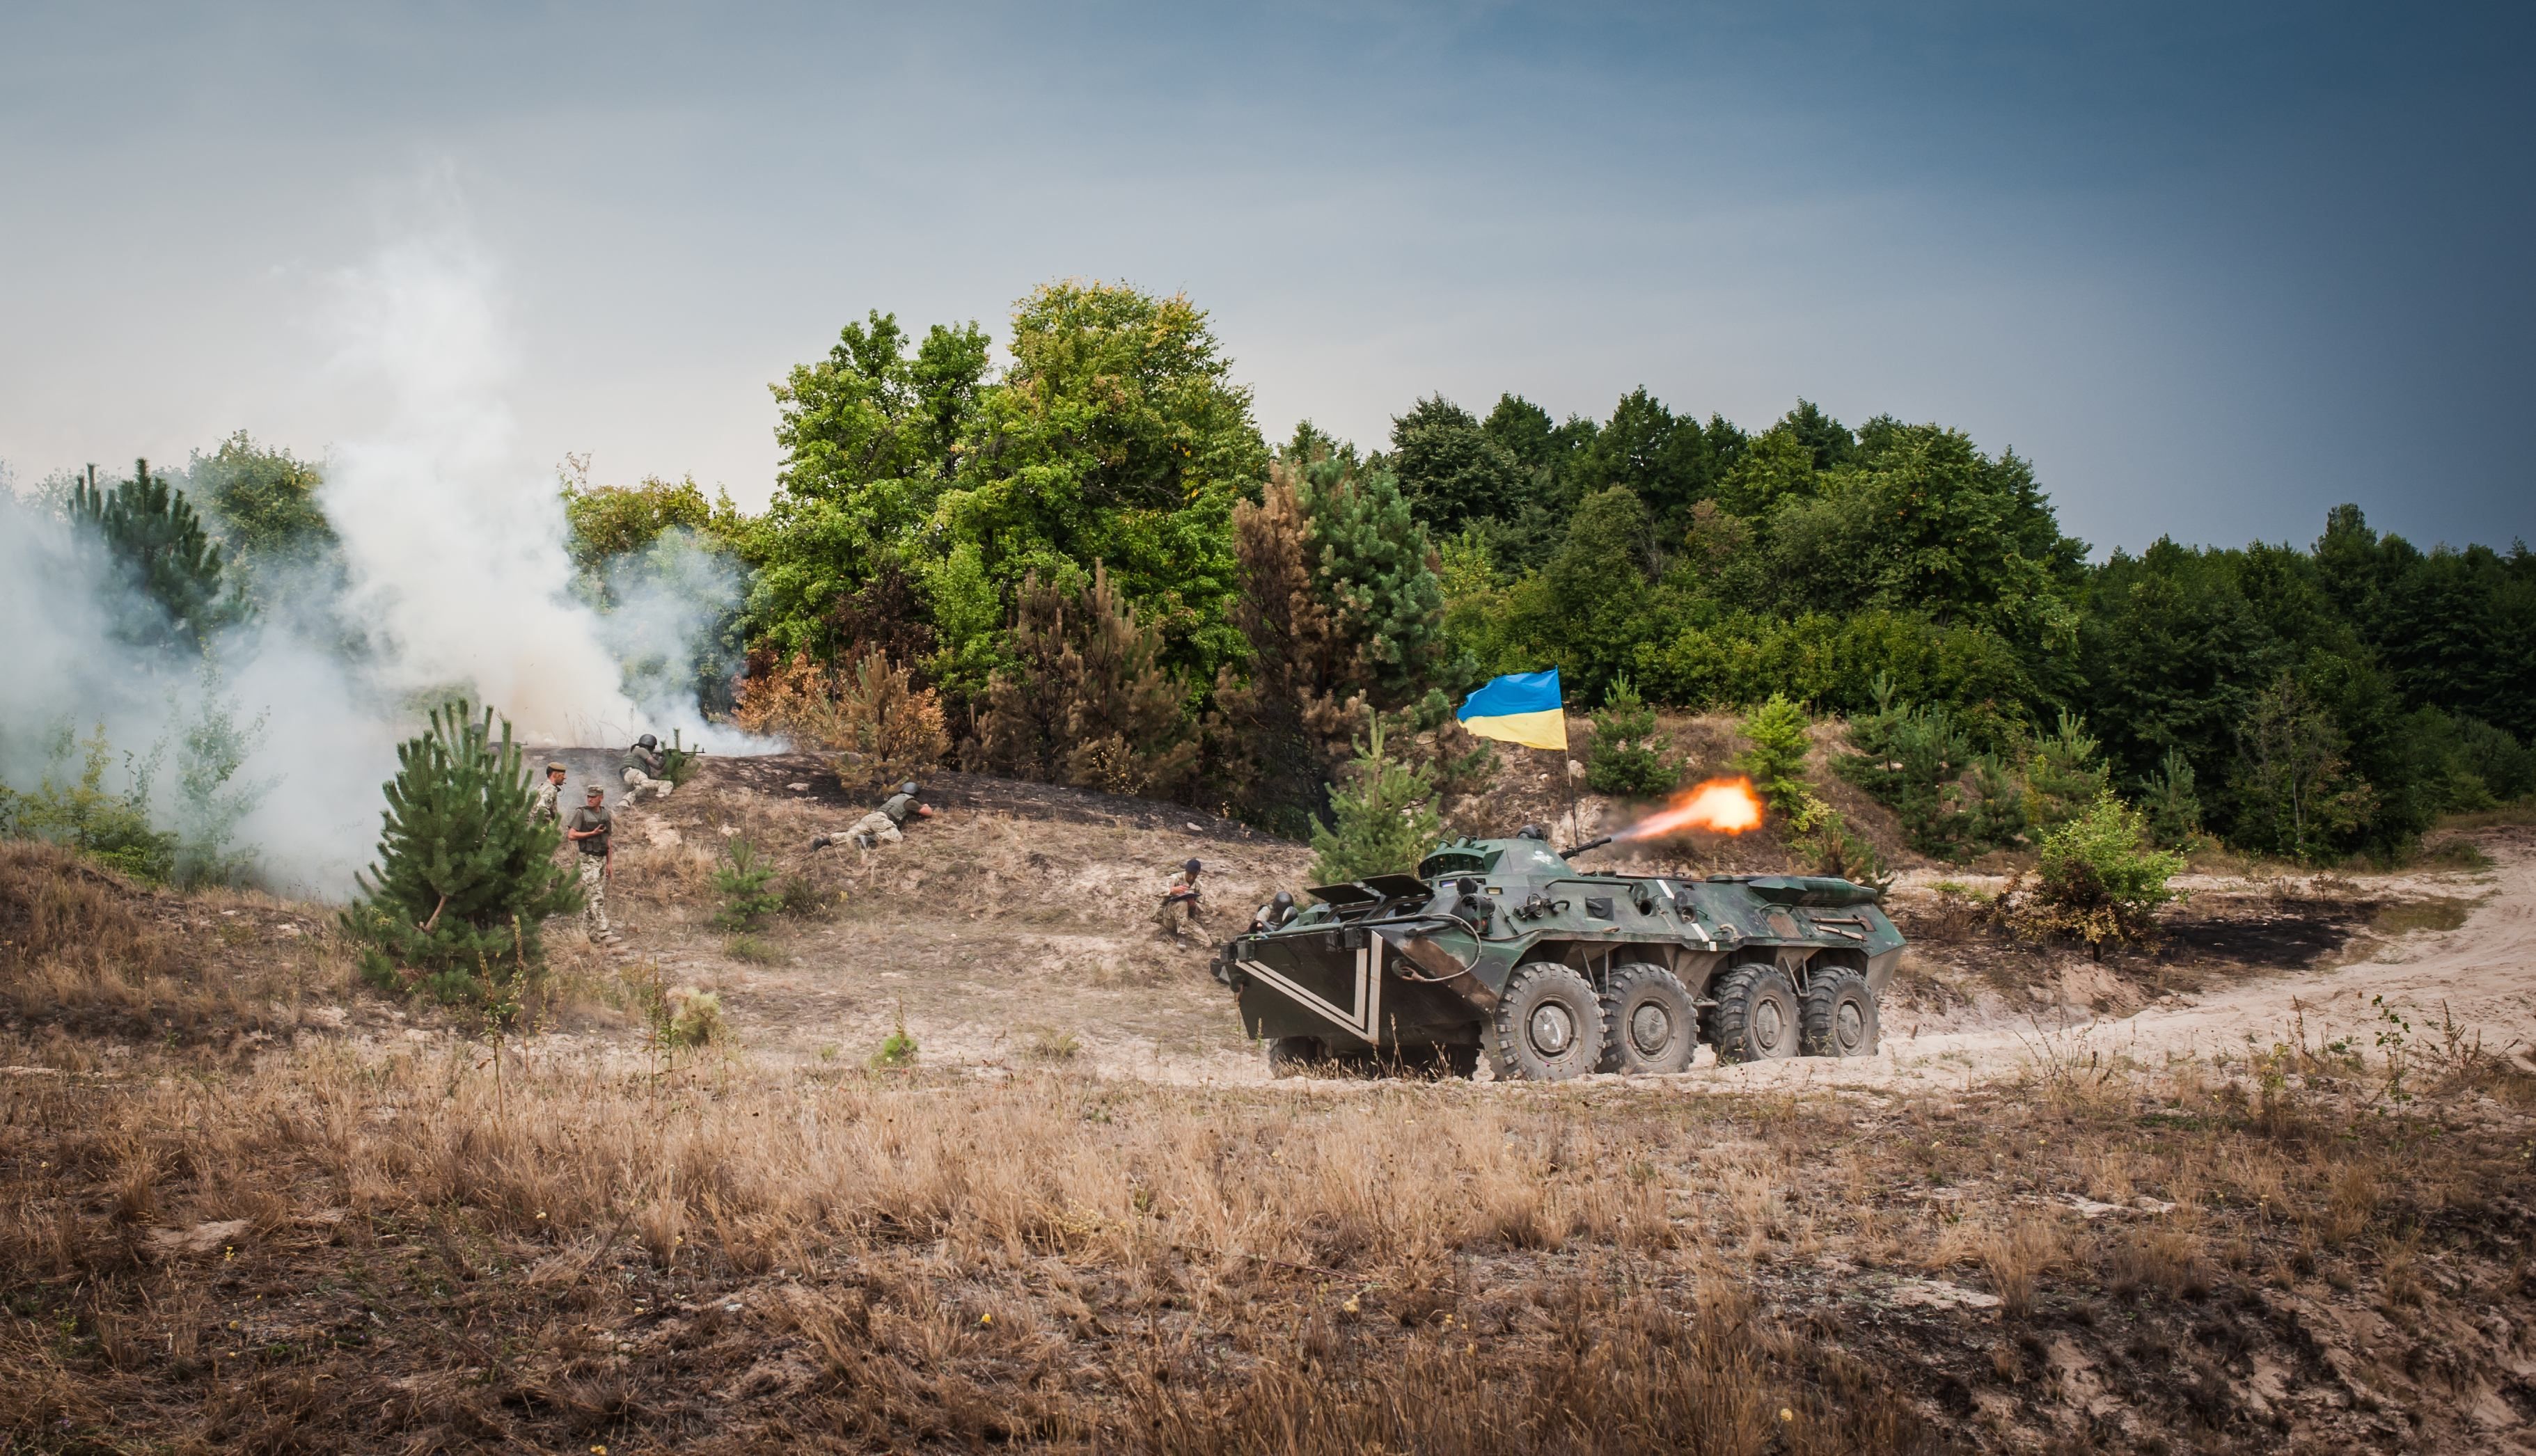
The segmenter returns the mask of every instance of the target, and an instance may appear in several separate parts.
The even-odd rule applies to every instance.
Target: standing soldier
[[[585,925],[594,943],[616,943],[620,939],[609,925],[605,909],[605,887],[612,873],[612,813],[604,806],[602,786],[593,782],[587,789],[586,802],[566,820],[566,839],[575,844],[580,854],[579,878],[585,894]]]
[[[657,789],[656,797],[666,798],[674,787],[666,777],[665,759],[659,750],[657,737],[648,733],[638,738],[624,755],[621,779],[628,791],[625,801],[631,804],[645,787]]]
[[[934,817],[934,810],[919,801],[920,790],[915,782],[907,782],[875,811],[866,815],[841,834],[823,834],[814,839],[810,847],[813,851],[825,848],[841,839],[849,840],[861,849],[870,850],[881,844],[894,844],[902,841],[901,827],[910,820]]]
[[[561,815],[559,803],[560,794],[567,773],[566,766],[559,762],[548,762],[544,780],[536,790],[533,807],[533,823],[559,822]]]

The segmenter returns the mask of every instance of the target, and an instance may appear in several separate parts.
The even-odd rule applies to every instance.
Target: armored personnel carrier
[[[1558,1080],[1590,1072],[1666,1073],[1686,1069],[1703,1041],[1725,1061],[1872,1054],[1878,1042],[1878,999],[1906,943],[1867,887],[1842,879],[1801,876],[1668,876],[1592,872],[1570,862],[1609,839],[1558,852],[1530,828],[1513,839],[1463,839],[1441,845],[1410,873],[1311,888],[1314,905],[1230,941],[1218,954],[1214,974],[1235,991],[1245,1031],[1266,1045],[1272,1070],[1283,1076],[1316,1064],[1471,1076],[1485,1050],[1500,1079]]]

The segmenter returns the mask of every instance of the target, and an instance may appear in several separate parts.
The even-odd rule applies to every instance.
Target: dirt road
[[[2536,1051],[2536,832],[2495,831],[2480,842],[2496,862],[2490,871],[2389,878],[2379,887],[2419,895],[2480,897],[2461,924],[2450,930],[2425,929],[2359,943],[2359,958],[2337,966],[2237,982],[2200,996],[2169,998],[2126,1017],[2103,1019],[2031,1012],[2013,1024],[1931,1031],[1916,1037],[1889,1022],[1879,1056],[1840,1062],[1807,1059],[1706,1070],[1716,1087],[1905,1083],[1958,1087],[2033,1069],[2048,1061],[2118,1055],[2151,1063],[2177,1056],[2207,1056],[2305,1041],[2314,1046],[2345,1037],[2374,1057],[2380,1032],[2401,1035],[2415,1048],[2432,1045],[2449,1023],[2488,1049],[2528,1063]]]

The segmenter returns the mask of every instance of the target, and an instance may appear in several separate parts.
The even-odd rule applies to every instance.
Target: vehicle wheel
[[[1317,1037],[1277,1037],[1266,1042],[1266,1055],[1271,1077],[1284,1078],[1306,1074],[1329,1059],[1325,1045]]]
[[[1815,977],[1803,1001],[1802,1042],[1804,1055],[1855,1057],[1873,1055],[1878,1045],[1879,1022],[1877,1002],[1861,975],[1854,971],[1839,971]]]
[[[1604,1045],[1597,1070],[1632,1074],[1674,1073],[1689,1067],[1697,1046],[1697,1012],[1689,992],[1668,968],[1639,962],[1615,968],[1600,998]]]
[[[1565,1080],[1593,1070],[1601,1058],[1603,1035],[1602,1008],[1593,988],[1581,974],[1555,962],[1537,962],[1518,969],[1502,992],[1490,1026],[1490,1053],[1499,1080]]]
[[[1715,990],[1717,1005],[1710,1018],[1711,1035],[1721,1062],[1733,1063],[1788,1058],[1798,1053],[1801,1033],[1800,1010],[1794,987],[1786,974],[1772,965],[1746,966],[1730,972],[1717,982]]]

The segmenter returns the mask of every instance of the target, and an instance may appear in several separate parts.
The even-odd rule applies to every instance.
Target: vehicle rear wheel
[[[1594,1070],[1602,1055],[1603,1024],[1601,1004],[1592,986],[1579,972],[1555,962],[1538,962],[1518,968],[1502,992],[1490,1027],[1489,1049],[1498,1080],[1566,1080]]]
[[[1266,1054],[1270,1075],[1279,1078],[1306,1075],[1329,1059],[1329,1053],[1319,1038],[1296,1036],[1269,1039],[1266,1044]]]
[[[1670,970],[1658,965],[1639,963],[1615,967],[1601,997],[1604,1045],[1597,1070],[1632,1074],[1675,1073],[1689,1067],[1697,1047],[1698,1015],[1689,992]]]
[[[1836,971],[1813,977],[1803,1003],[1803,1050],[1805,1055],[1851,1057],[1873,1055],[1878,1048],[1879,1021],[1877,1004],[1863,976],[1854,971]]]
[[[1794,987],[1787,975],[1774,966],[1762,965],[1734,969],[1717,982],[1714,994],[1717,1005],[1710,1018],[1712,1039],[1721,1062],[1732,1063],[1788,1058],[1798,1054],[1801,1031],[1800,1010]]]

